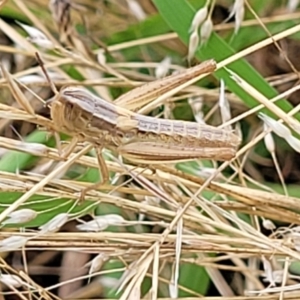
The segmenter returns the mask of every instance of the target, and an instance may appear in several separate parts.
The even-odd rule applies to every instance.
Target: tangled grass
[[[52,1],[52,14],[46,1],[1,1],[1,68],[9,72],[0,79],[1,95],[0,111],[1,147],[0,174],[0,221],[2,225],[0,235],[2,295],[17,294],[19,298],[60,299],[64,298],[79,299],[111,298],[130,299],[299,299],[298,276],[300,207],[297,181],[288,178],[281,167],[287,161],[296,161],[297,157],[287,141],[276,137],[273,152],[267,153],[272,147],[262,141],[267,134],[256,115],[259,110],[281,119],[297,133],[299,114],[285,98],[300,87],[287,88],[279,97],[273,85],[295,80],[295,74],[285,75],[267,81],[246,62],[243,57],[298,31],[299,13],[260,18],[250,17],[242,23],[231,45],[228,38],[234,27],[234,23],[216,25],[207,43],[195,52],[192,64],[199,60],[214,58],[218,61],[219,70],[214,74],[165,98],[138,106],[128,98],[122,105],[131,110],[145,109],[143,113],[153,116],[200,121],[215,125],[223,122],[218,106],[220,92],[218,79],[223,78],[228,88],[226,92],[232,118],[227,124],[239,123],[243,142],[234,160],[221,164],[208,161],[185,162],[176,165],[140,166],[132,165],[108,150],[103,151],[111,178],[110,183],[88,193],[84,203],[78,203],[79,191],[99,179],[98,163],[90,143],[80,143],[66,159],[62,154],[70,143],[71,138],[61,134],[57,144],[59,127],[51,121],[45,100],[52,98],[52,92],[35,58],[38,51],[44,62],[44,66],[57,88],[75,84],[85,87],[108,101],[112,101],[132,89],[154,80],[159,68],[164,68],[162,59],[171,55],[172,61],[161,73],[180,70],[188,66],[182,59],[188,52],[189,27],[192,14],[207,1],[192,1],[193,9],[183,0],[145,1],[141,3],[142,12],[128,6],[129,1]],[[86,225],[90,231],[99,231],[92,224],[95,219],[103,230],[99,232],[81,232],[77,224]],[[258,14],[263,12],[262,3],[251,6]],[[11,214],[25,209],[33,214],[23,216]],[[297,164],[293,163],[291,174],[299,174]],[[270,12],[277,8],[267,1]],[[273,174],[266,180],[266,170]],[[270,25],[267,33],[262,24]],[[250,5],[245,0],[245,7],[250,11]],[[41,36],[34,29],[38,29],[45,36]]]

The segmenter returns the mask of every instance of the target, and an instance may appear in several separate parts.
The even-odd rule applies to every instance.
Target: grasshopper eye
[[[125,138],[130,139],[134,136],[134,133],[132,132],[126,132],[124,135]]]
[[[118,130],[117,132],[117,136],[119,136],[125,143],[130,141],[136,134],[136,132],[134,131],[129,131],[123,132],[125,131]]]

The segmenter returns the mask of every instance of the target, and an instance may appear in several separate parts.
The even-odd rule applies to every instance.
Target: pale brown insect
[[[108,171],[101,153],[103,147],[114,150],[130,161],[141,164],[149,164],[169,162],[176,162],[197,159],[231,160],[234,156],[240,143],[240,138],[232,132],[207,125],[201,125],[195,122],[161,119],[142,115],[100,98],[80,87],[66,87],[61,90],[51,104],[51,116],[54,122],[63,132],[94,144],[97,151],[98,159],[102,174],[102,181],[83,190],[82,198],[87,191],[97,187],[108,180]],[[153,83],[146,85],[137,89],[138,93],[128,92],[138,99],[155,95],[172,88],[191,77],[203,73],[212,72],[217,64],[211,60],[176,75],[172,75]],[[126,99],[126,95],[120,98]],[[148,86],[152,87],[151,91]]]

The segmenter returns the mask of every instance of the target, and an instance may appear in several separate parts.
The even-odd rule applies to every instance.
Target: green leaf
[[[95,205],[91,206],[92,202],[86,201],[80,205],[74,206],[75,200],[66,199],[66,198],[59,199],[55,199],[40,195],[34,195],[24,204],[17,209],[21,209],[28,208],[36,211],[39,215],[33,220],[25,224],[12,224],[4,227],[23,228],[31,228],[40,226],[44,224],[60,213],[80,214],[82,211],[84,214],[91,213],[95,209]],[[0,213],[13,203],[23,195],[23,193],[15,192],[2,192],[0,195],[1,202],[0,205]]]
[[[191,290],[200,294],[205,295],[209,287],[210,280],[209,277],[204,268],[197,265],[195,264],[185,263],[180,265],[180,271],[179,284]],[[182,297],[188,297],[195,296],[181,290],[179,292],[179,296]]]
[[[18,170],[22,170],[26,168],[30,165],[32,165],[36,162],[38,158],[34,157],[30,154],[22,152],[14,151],[9,151],[1,158],[0,163],[0,169],[1,171],[12,172],[14,173]],[[25,142],[30,143],[34,143],[45,144],[50,143],[51,145],[51,140],[48,139],[49,135],[47,132],[37,131],[35,131],[29,135],[25,138]],[[53,145],[53,141],[52,139],[52,143]]]

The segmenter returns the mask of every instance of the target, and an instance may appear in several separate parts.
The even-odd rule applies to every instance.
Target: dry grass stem
[[[231,14],[236,16],[235,22],[215,24],[212,8],[217,9],[218,1],[209,1],[194,13],[185,32],[188,36],[184,44],[174,32],[169,33],[158,19],[155,1],[135,1],[3,0],[0,4],[0,44],[1,67],[0,140],[0,269],[1,295],[15,294],[20,298],[61,299],[87,299],[116,297],[123,299],[255,300],[300,299],[297,269],[299,254],[300,209],[299,194],[285,178],[291,178],[298,184],[299,173],[296,152],[300,150],[298,113],[300,107],[297,102],[288,113],[277,102],[299,91],[300,84],[290,85],[299,78],[290,58],[278,44],[282,59],[289,64],[294,73],[267,77],[272,86],[282,88],[280,94],[270,99],[252,85],[249,78],[240,76],[231,70],[230,64],[300,31],[300,25],[296,24],[271,35],[266,28],[267,24],[298,20],[300,15],[295,9],[299,1],[288,1],[287,6],[294,13],[249,19],[245,13],[252,10],[250,1],[234,0]],[[156,162],[164,149],[169,157],[176,151],[181,158],[193,136],[186,133],[186,144],[180,143],[181,135],[174,132],[174,122],[158,123],[165,118],[189,120],[218,127],[217,132],[235,136],[233,154],[222,164],[206,159],[175,163]],[[235,39],[250,26],[263,29],[267,37],[216,63],[212,59],[199,66],[195,60],[206,52],[217,29],[220,36],[232,33]],[[214,72],[221,69],[234,80],[237,88],[245,91],[259,104],[250,108],[246,100],[233,94],[226,80],[220,84]],[[162,145],[153,147],[154,130],[145,136],[139,127],[137,113],[148,115],[161,132]],[[201,286],[210,281],[219,297],[204,297],[198,289],[192,288],[194,271],[198,276],[200,269],[202,278],[196,278]],[[160,128],[173,123],[174,146],[169,135]],[[99,136],[107,131],[113,133],[109,143],[101,142]],[[132,128],[139,128],[131,149],[129,141]],[[256,116],[261,109],[268,109],[275,117],[260,114],[261,120]],[[102,184],[89,189],[91,183],[106,178]],[[223,158],[220,148],[215,147],[215,158]],[[63,108],[70,114],[59,123]],[[82,189],[86,191],[84,202],[78,203]],[[149,278],[150,288],[144,289],[144,278]],[[209,146],[206,139],[200,151],[205,152]],[[159,24],[161,30],[154,29],[152,18]],[[185,54],[193,67],[187,69]],[[71,114],[74,123],[64,123]],[[143,149],[146,153],[144,161],[139,155]],[[150,139],[147,150],[142,140]],[[155,157],[149,163],[147,151]],[[81,131],[76,127],[80,122],[85,128]],[[241,139],[242,143],[237,151],[237,141]],[[106,103],[106,110],[97,108]],[[73,131],[64,130],[71,124]],[[47,271],[52,274],[45,281]],[[74,107],[80,108],[73,116]],[[118,146],[121,139],[125,148]],[[183,277],[190,278],[187,285]],[[268,185],[268,178],[275,180]]]

